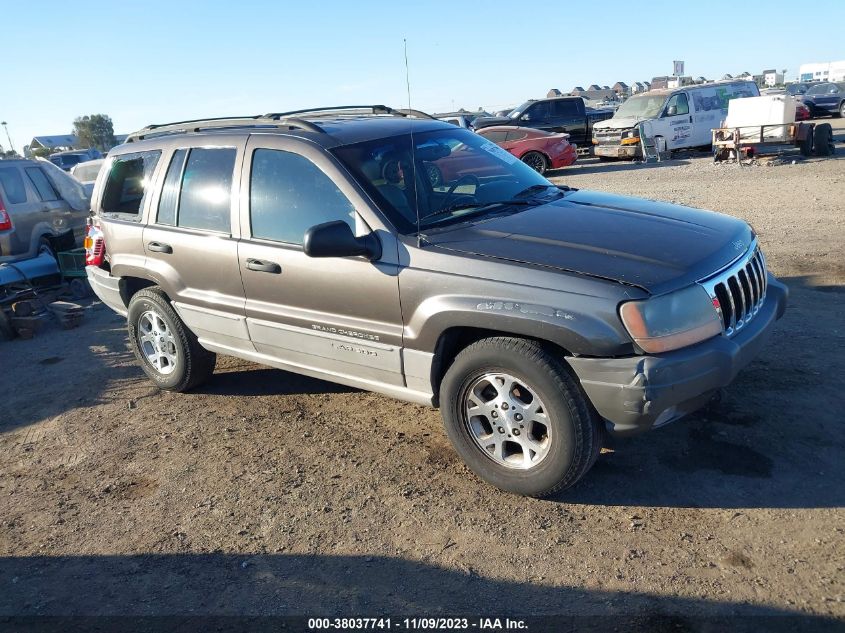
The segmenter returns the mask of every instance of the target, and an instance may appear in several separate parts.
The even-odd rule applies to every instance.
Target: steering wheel
[[[465,174],[457,179],[449,188],[446,193],[441,209],[445,209],[450,201],[456,189],[465,181],[473,183],[477,189],[480,184],[480,180],[474,174]],[[465,195],[469,196],[469,194],[461,194]]]

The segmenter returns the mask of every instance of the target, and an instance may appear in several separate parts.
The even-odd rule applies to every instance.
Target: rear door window
[[[125,215],[130,219],[140,220],[140,216],[146,194],[156,165],[159,159],[161,152],[157,150],[122,155],[114,157],[108,167],[109,171],[103,192],[101,203],[101,212],[106,213],[113,213]]]
[[[505,141],[509,132],[500,130],[488,131],[481,130],[480,133],[483,136],[494,143],[500,143]]]
[[[0,168],[0,186],[5,194],[6,199],[9,204],[14,204],[25,203],[27,200],[26,188],[19,169],[15,167],[9,168]]]
[[[28,167],[26,170],[27,175],[34,186],[41,200],[47,202],[61,199],[52,184],[42,170],[38,167]]]
[[[280,150],[258,149],[253,153],[250,187],[250,216],[252,237],[301,245],[306,231],[315,225],[338,220],[346,222],[354,232],[356,227],[354,206],[328,176],[309,160],[298,154]]]
[[[156,223],[175,227],[180,188],[187,149],[180,149],[175,151],[171,160],[164,182],[159,202]]]
[[[558,117],[565,117],[567,118],[576,116],[579,114],[578,105],[574,100],[560,100],[553,102],[553,116]]]
[[[183,171],[182,184],[176,214],[177,226],[226,233],[231,233],[231,207],[232,185],[236,153],[236,148],[192,148],[189,153]]]

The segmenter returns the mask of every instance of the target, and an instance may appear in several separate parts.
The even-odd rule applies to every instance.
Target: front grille
[[[600,144],[610,144],[619,145],[621,138],[621,131],[613,131],[609,132],[601,131],[594,131],[594,139]]]
[[[724,270],[705,280],[699,282],[709,293],[722,320],[724,331],[727,336],[732,336],[745,326],[754,318],[765,301],[767,285],[767,273],[765,259],[755,240],[743,256]]]

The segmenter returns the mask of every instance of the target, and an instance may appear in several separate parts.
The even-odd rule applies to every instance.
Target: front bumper
[[[640,145],[593,145],[593,152],[595,156],[615,158],[622,158],[633,159],[639,157],[640,153]]]
[[[595,358],[573,357],[567,358],[596,410],[607,421],[608,431],[617,436],[633,435],[673,421],[702,407],[719,388],[727,386],[745,366],[757,356],[777,321],[785,312],[789,289],[769,274],[766,300],[753,320],[734,337],[718,336],[693,346],[662,354],[619,358]]]

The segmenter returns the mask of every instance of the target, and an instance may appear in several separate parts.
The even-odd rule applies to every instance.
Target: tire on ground
[[[549,168],[549,163],[546,157],[542,153],[535,151],[530,151],[522,156],[521,160],[540,174],[544,174]]]
[[[127,320],[130,345],[144,372],[156,386],[163,390],[179,392],[188,391],[206,381],[213,373],[216,362],[216,355],[202,347],[193,333],[184,324],[171,305],[163,291],[155,286],[140,290],[134,294],[129,303]],[[161,318],[173,334],[173,338],[176,349],[176,358],[173,371],[168,374],[161,373],[149,362],[141,349],[139,341],[139,319],[144,314],[150,310]]]
[[[798,147],[801,155],[807,157],[811,156],[813,151],[813,143],[815,131],[815,125],[811,125],[808,131],[806,136],[803,140],[799,141]]]
[[[832,127],[829,123],[817,124],[813,131],[813,151],[816,156],[828,156],[832,153],[833,145],[833,136]]]
[[[455,449],[472,471],[485,481],[505,491],[540,498],[550,496],[573,485],[583,477],[599,456],[603,440],[601,422],[563,360],[551,354],[536,342],[520,338],[496,337],[479,340],[459,353],[443,378],[440,388],[440,405],[446,431]],[[525,470],[510,468],[495,461],[473,439],[464,410],[464,397],[471,385],[484,374],[497,371],[507,373],[523,381],[528,389],[534,391],[548,410],[546,416],[551,431],[549,452],[539,463]]]

